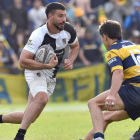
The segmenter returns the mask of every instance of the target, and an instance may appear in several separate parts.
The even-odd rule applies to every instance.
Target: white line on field
[[[62,111],[66,111],[64,112],[69,111],[88,111],[88,107],[86,106],[81,105],[83,106],[80,105],[80,106],[75,105],[77,106],[61,106],[57,107],[59,106],[53,107],[48,106],[50,107],[48,107],[46,106],[43,111],[43,112],[47,112]],[[0,112],[1,113],[9,112],[18,111],[23,111],[26,109],[24,108],[10,108],[10,106],[8,110],[8,108],[6,109],[2,109],[1,107]]]

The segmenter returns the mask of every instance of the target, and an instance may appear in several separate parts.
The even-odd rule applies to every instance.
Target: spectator
[[[104,8],[105,8],[105,12],[107,16],[108,19],[118,21],[122,26],[123,24],[123,17],[128,15],[129,13],[130,15],[130,9],[124,5],[120,5],[118,4],[118,0],[110,0],[109,2],[105,3]]]
[[[16,31],[16,24],[15,23],[11,21],[10,16],[7,14],[6,13],[3,17],[1,28],[2,33],[6,38],[6,39],[10,45],[11,47],[13,43],[15,38],[14,36]]]
[[[132,34],[131,41],[136,44],[140,44],[140,31],[136,30],[134,30]]]
[[[77,0],[75,1],[77,6],[78,7],[82,9],[83,11],[84,9],[85,15],[89,14],[94,13],[94,10],[91,8],[90,4],[90,0]]]
[[[95,0],[97,1],[90,0],[90,4],[92,9],[96,8],[101,5],[103,6],[105,2],[105,0]]]
[[[0,26],[2,23],[2,17],[1,19],[2,15],[2,10],[0,8]]]
[[[45,0],[46,4],[48,4],[52,2],[59,2],[61,0]]]
[[[13,48],[15,52],[16,53],[18,58],[19,58],[24,46],[25,46],[25,36],[23,31],[22,30],[18,30],[16,34],[16,41],[14,45],[13,44]]]
[[[76,29],[77,36],[79,40],[82,38],[84,38],[85,32],[85,28],[81,26],[81,23],[79,19],[77,17],[74,21],[74,25],[73,23],[75,29]]]
[[[28,29],[28,24],[27,13],[26,9],[22,4],[22,0],[12,0],[14,1],[14,5],[10,8],[9,13],[12,21],[16,23],[17,27],[17,29],[21,29],[25,31],[29,30]]]
[[[85,37],[79,41],[81,49],[80,47],[80,49],[79,56],[82,61],[86,67],[87,66],[88,66],[92,64],[92,63],[96,63],[103,62],[103,59],[101,51],[101,44],[98,40],[94,39],[93,34],[92,36],[91,30],[89,30],[87,29],[85,33]]]
[[[4,67],[4,68],[8,68],[10,70],[9,73],[12,74],[19,74],[18,65],[18,60],[16,55],[14,51],[9,47],[4,44],[8,44],[7,43],[5,39],[1,34],[0,36],[0,65]]]
[[[80,20],[77,18],[74,20],[74,24],[73,25],[76,30],[77,36],[80,43],[80,40],[84,38],[85,34],[85,27],[82,27],[81,24]],[[74,63],[75,65],[79,65],[80,64],[81,66],[81,59],[79,57],[79,55],[78,55]],[[83,64],[82,63],[82,65],[83,65]]]
[[[73,3],[71,1],[67,3],[68,2],[64,1],[61,3],[64,4],[66,7],[66,11],[67,15],[66,13],[67,18],[71,24],[72,22],[73,24],[75,17],[75,12]]]
[[[31,9],[33,4],[33,0],[23,0],[23,4],[26,8],[27,12]]]
[[[40,0],[35,0],[33,4],[33,8],[30,10],[29,10],[28,14],[28,18],[31,23],[33,23],[33,30],[37,28],[43,24],[45,21],[46,23],[46,18],[47,20],[45,13],[45,8],[46,7],[42,6],[42,1]]]
[[[12,4],[13,4],[12,0],[0,0],[0,10],[1,8],[4,12],[5,14],[9,9]]]
[[[126,39],[130,38],[132,33],[133,33],[133,30],[137,30],[140,31],[140,3],[138,2],[134,2],[133,7],[133,13],[125,18],[124,25],[125,32],[124,30],[124,36]]]

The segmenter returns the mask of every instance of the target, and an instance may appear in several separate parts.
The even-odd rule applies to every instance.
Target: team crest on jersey
[[[106,57],[109,59],[111,59],[111,54],[110,54]]]
[[[66,43],[66,38],[62,39],[62,41],[65,45]]]
[[[32,40],[28,40],[27,44],[25,45],[32,45]]]

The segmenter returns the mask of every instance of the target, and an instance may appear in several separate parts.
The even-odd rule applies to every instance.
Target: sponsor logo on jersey
[[[116,61],[118,60],[114,57],[115,58],[110,59],[108,62],[109,65],[115,61]]]
[[[66,38],[62,39],[62,41],[65,45],[66,43]]]

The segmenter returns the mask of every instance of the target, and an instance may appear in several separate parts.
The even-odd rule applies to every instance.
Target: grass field
[[[73,102],[71,103],[48,103],[45,108],[43,112],[40,116],[36,121],[37,122],[33,123],[27,132],[25,139],[26,140],[79,140],[79,139],[84,137],[88,131],[92,128],[92,125],[89,110],[88,112],[87,103],[85,102]],[[140,123],[140,119],[137,119],[135,122],[129,119],[124,121],[119,122],[115,122],[109,125],[109,126],[105,134],[106,140],[129,140],[129,136],[139,127]],[[14,124],[0,124],[0,140],[13,140],[14,136],[15,136],[20,125]],[[24,111],[26,105],[3,105],[1,106],[0,107],[0,114],[6,113],[14,111]]]

